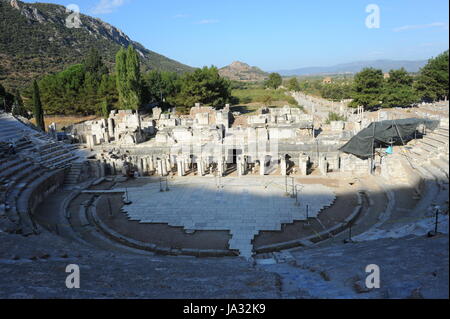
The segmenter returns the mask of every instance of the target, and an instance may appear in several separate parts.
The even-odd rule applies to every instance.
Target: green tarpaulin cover
[[[411,118],[409,119],[389,120],[371,123],[368,127],[362,130],[340,149],[340,151],[354,155],[364,159],[372,157],[373,153],[374,142],[376,141],[388,144],[392,141],[400,139],[404,140],[413,135],[417,128],[419,126],[423,124],[428,129],[435,130],[439,125],[439,121],[435,121],[426,119]]]

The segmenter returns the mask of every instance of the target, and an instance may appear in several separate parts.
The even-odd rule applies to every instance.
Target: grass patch
[[[253,88],[247,89],[236,89],[232,90],[232,96],[236,98],[239,104],[245,104],[258,103],[262,106],[277,106],[280,104],[284,105],[288,104],[293,106],[298,105],[295,99],[291,96],[286,94],[287,91],[282,89],[274,90],[275,89]]]
[[[298,102],[290,95],[286,94],[288,91],[284,89],[267,89],[259,87],[251,87],[247,88],[232,89],[232,96],[235,98],[236,102],[231,111],[237,111],[243,114],[249,115],[253,115],[257,113],[258,109],[264,106],[272,108],[282,107],[288,105],[291,107],[298,108],[306,113],[304,107],[298,104]]]
[[[333,112],[329,112],[328,117],[326,121],[326,124],[330,124],[333,121],[347,121],[347,119],[346,117],[339,114]]]
[[[60,131],[63,127],[67,127],[71,125],[81,123],[85,121],[87,121],[94,120],[100,118],[97,116],[93,115],[91,116],[46,116],[44,117],[45,125],[48,126],[52,123],[55,123],[57,126],[57,130]],[[35,124],[35,119],[33,118],[29,121],[34,124]]]

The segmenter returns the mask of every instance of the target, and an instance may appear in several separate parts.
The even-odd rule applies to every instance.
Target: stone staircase
[[[51,142],[50,144],[46,144],[38,148],[37,153],[38,151],[38,159],[41,164],[42,165],[50,169],[66,168],[70,166],[72,161],[76,160],[78,157],[66,148],[64,144],[59,143],[55,142]]]
[[[379,223],[367,231],[353,238],[357,241],[375,240],[381,238],[397,238],[406,236],[410,234],[425,234],[433,228],[434,218],[432,211],[432,206],[436,205],[440,206],[443,212],[448,206],[448,195],[449,173],[448,165],[449,159],[449,133],[448,126],[442,126],[437,129],[405,147],[399,147],[395,150],[390,163],[390,173],[385,177],[385,181],[395,195],[390,201],[392,205],[386,212],[387,219]],[[418,202],[414,208],[405,209],[397,206],[397,196],[406,196],[401,194],[401,187],[398,183],[410,185],[407,187],[414,187]],[[441,217],[443,225],[448,217]]]
[[[41,167],[26,159],[21,157],[12,156],[8,159],[3,159],[0,168],[0,184],[4,184],[4,193],[0,196],[2,203],[3,217],[9,219],[9,229],[6,231],[20,233],[26,235],[33,233],[34,228],[28,215],[28,201],[21,200],[22,194],[27,190],[34,189],[36,181],[49,173],[45,168]]]
[[[448,151],[449,143],[449,130],[448,126],[440,126],[438,129],[426,135],[412,147],[408,147],[408,156],[411,161],[413,168],[417,170],[423,177],[435,180],[441,184],[448,184],[449,178],[449,149]]]
[[[30,126],[26,125],[11,115],[4,113],[0,113],[0,142],[9,143],[13,143],[15,152],[22,153],[35,163],[43,166],[49,169],[57,169],[69,167],[71,162],[79,158],[73,151],[77,148],[72,145],[68,145],[57,141],[48,135],[35,129]]]
[[[30,216],[30,203],[35,201],[34,191],[54,175],[61,173],[61,169],[68,168],[74,160],[78,159],[73,145],[68,145],[57,141],[45,133],[38,130],[7,113],[0,113],[0,142],[3,147],[0,156],[0,230],[27,235],[33,233],[36,229]],[[9,152],[11,144],[13,148],[13,153]]]
[[[69,172],[66,174],[64,184],[66,186],[72,186],[78,183],[79,177],[82,171],[83,165],[83,163],[79,162],[73,162],[71,165]]]
[[[270,259],[257,260],[258,268],[277,273],[280,277],[281,284],[280,288],[282,298],[290,293],[297,293],[297,298],[370,299],[443,298],[448,299],[448,236],[441,236],[432,238],[411,236],[403,239],[383,239],[367,242],[360,242],[349,244],[336,243],[325,246],[299,249],[283,255],[276,254]],[[365,271],[367,266],[374,263],[381,268],[381,287],[377,289],[368,289],[364,283],[368,275]]]

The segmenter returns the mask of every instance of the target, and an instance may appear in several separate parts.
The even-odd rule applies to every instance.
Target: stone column
[[[201,164],[203,164],[203,167],[205,175],[210,174],[211,174],[210,165],[207,161],[205,161]]]
[[[306,176],[308,172],[307,173],[308,162],[303,159],[302,159],[299,164],[299,168],[300,172],[301,175]]]
[[[203,176],[202,171],[202,162],[200,158],[197,158],[197,162],[196,160],[197,166],[197,175],[199,176]]]
[[[237,170],[238,176],[242,176],[243,174],[243,167],[242,158],[241,156],[237,156]]]
[[[198,158],[197,161],[198,171],[198,175],[203,176],[205,175],[205,164],[203,159],[202,158]]]
[[[122,165],[121,170],[123,176],[127,176],[128,171],[127,169],[127,165]]]
[[[247,158],[246,156],[242,156],[242,161],[241,159],[242,167],[242,174],[245,175],[247,174],[248,168]]]
[[[284,156],[282,156],[280,160],[280,168],[281,174],[282,176],[286,176],[287,174],[287,166],[286,157]]]
[[[142,162],[144,175],[145,173],[148,174],[148,166],[147,157],[143,157],[141,158]]]
[[[93,135],[89,134],[87,135],[86,136],[86,141],[87,147],[92,149],[94,147],[95,143],[95,139]]]
[[[154,171],[155,169],[155,165],[154,161],[153,156],[149,156],[151,157],[148,157],[148,163],[149,171]]]
[[[323,175],[327,175],[328,171],[328,162],[325,157],[322,157],[319,161],[319,169],[322,174]]]
[[[170,157],[166,155],[165,157],[165,161],[166,169],[167,171],[171,171],[172,169],[172,165],[170,159]]]
[[[56,125],[53,121],[53,124],[52,122],[50,126],[49,124],[48,130],[49,128],[49,132],[52,137],[52,138],[57,139],[57,135],[56,133],[57,127],[56,129]]]
[[[185,157],[184,164],[185,172],[189,171],[190,169],[191,160],[189,155],[186,155]]]
[[[168,172],[167,162],[166,159],[162,159],[162,170],[163,176],[167,176]]]
[[[203,175],[201,176],[205,176],[208,169],[208,165],[207,165],[206,161],[202,160],[201,165],[202,169],[202,173]]]
[[[209,174],[211,174],[211,163],[210,165],[209,160],[205,160],[203,163],[204,167],[205,175],[208,173]]]
[[[103,135],[103,139],[105,143],[110,143],[110,136],[108,132],[104,132]]]
[[[226,158],[223,158],[222,165],[223,169],[222,167],[223,175],[225,175],[228,167],[228,162]]]
[[[224,172],[223,158],[221,156],[218,160],[217,164],[218,174],[219,176],[223,176]]]
[[[162,160],[158,159],[156,162],[157,166],[157,171],[158,175],[163,176]]]
[[[114,120],[111,118],[109,118],[108,121],[108,132],[110,137],[113,137],[114,135]]]
[[[184,176],[183,163],[184,162],[180,159],[177,159],[177,172],[179,177],[180,177]]]
[[[264,156],[260,158],[260,175],[263,176],[266,174],[266,161],[265,156]]]
[[[137,157],[138,163],[138,168],[139,174],[140,176],[144,176],[144,169],[145,171],[144,166],[143,159],[139,157]]]

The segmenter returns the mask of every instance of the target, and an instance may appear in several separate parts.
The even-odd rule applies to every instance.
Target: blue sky
[[[52,1],[40,0],[64,5],[77,4],[82,13],[98,17],[122,30],[131,38],[152,50],[191,66],[215,65],[221,67],[237,60],[258,66],[267,71],[313,66],[325,66],[361,60],[388,59],[403,59],[407,60],[428,59],[449,48],[449,7],[448,0],[345,0],[341,1],[323,0],[175,0],[65,0]],[[365,22],[368,15],[365,8],[370,4],[376,4],[380,9],[380,28],[367,28]]]

